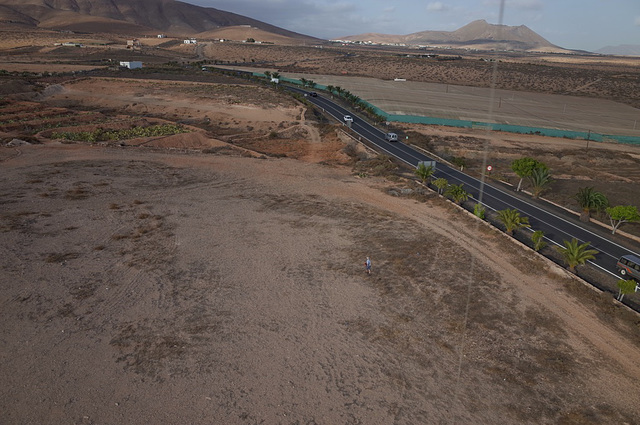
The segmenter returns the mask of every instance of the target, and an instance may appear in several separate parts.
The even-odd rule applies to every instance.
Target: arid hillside
[[[289,39],[296,39],[309,42],[317,39],[281,28],[247,17],[209,7],[202,7],[185,2],[170,0],[74,0],[70,2],[53,2],[45,0],[0,0],[0,21],[34,28],[87,33],[129,34],[133,36],[153,36],[163,33],[179,37],[188,36],[228,26],[248,26]]]

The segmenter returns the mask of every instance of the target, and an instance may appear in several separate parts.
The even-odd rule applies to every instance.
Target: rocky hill
[[[284,37],[309,41],[317,39],[290,31],[244,16],[212,8],[197,6],[174,0],[0,0],[0,23],[20,24],[27,27],[95,33],[102,32],[146,35],[161,33],[178,36],[189,36],[230,26],[247,26]]]
[[[571,52],[554,45],[524,25],[518,26],[496,25],[490,24],[483,20],[476,20],[455,31],[425,31],[404,35],[395,35],[372,33],[340,37],[341,40],[379,43],[461,48],[485,50],[506,50],[529,51],[564,52]]]
[[[634,56],[640,56],[640,45],[620,45],[616,46],[606,46],[594,52],[596,53],[611,55]]]

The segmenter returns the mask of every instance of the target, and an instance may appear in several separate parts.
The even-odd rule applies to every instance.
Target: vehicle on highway
[[[308,94],[312,97],[316,97],[318,96],[317,92],[311,92]]]
[[[344,119],[345,122],[353,123],[354,120],[353,119],[350,115],[345,115],[343,119]]]
[[[396,133],[390,132],[385,134],[385,140],[389,142],[394,142],[398,141],[398,137]]]
[[[620,274],[624,277],[629,277],[634,279],[640,282],[640,257],[633,255],[623,255],[617,262],[616,266]]]

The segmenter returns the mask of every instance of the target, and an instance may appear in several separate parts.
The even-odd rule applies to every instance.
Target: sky
[[[516,26],[524,25],[553,44],[568,49],[595,51],[604,47],[629,44],[640,45],[640,0],[505,0],[503,19],[500,23],[500,0],[444,0],[440,1],[398,0],[180,0],[188,3],[235,13],[265,22],[291,31],[324,39],[338,39],[342,36],[355,35],[372,32],[399,35],[429,30],[453,31],[475,20],[484,19],[489,23]]]

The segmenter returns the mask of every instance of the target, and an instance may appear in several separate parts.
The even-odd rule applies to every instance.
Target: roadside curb
[[[471,218],[478,221],[494,232],[498,233],[501,237],[506,238],[513,243],[526,251],[533,253],[540,259],[544,261],[547,266],[556,270],[560,270],[564,276],[573,279],[573,280],[581,283],[588,288],[599,294],[604,292],[578,276],[570,272],[549,259],[540,253],[534,250],[525,244],[497,228],[485,220],[481,219],[460,205],[456,204],[455,202],[451,202],[454,206],[465,213]],[[636,310],[631,309],[625,305],[628,308],[632,311]],[[440,195],[439,196],[444,198],[444,196]]]
[[[539,199],[543,200],[548,203],[562,209],[567,212],[579,218],[580,214],[574,211],[554,202],[549,200],[546,198],[540,197]],[[620,230],[616,230],[616,234],[626,237],[640,243],[640,237],[636,236]],[[607,224],[595,219],[591,218],[590,222],[600,226],[613,232],[613,227]],[[514,187],[510,183],[500,180],[498,180],[502,183]],[[520,191],[528,195],[533,196],[530,192],[523,190]]]
[[[580,214],[574,211],[554,202],[549,200],[546,198],[541,197],[537,199],[539,199],[550,204],[562,209],[567,212],[579,218]],[[435,154],[425,149],[415,145],[411,143],[411,146],[428,154],[454,168],[456,168],[454,165]],[[617,230],[615,234],[619,235],[640,243],[640,237],[630,234],[621,230]],[[591,218],[590,222],[609,230],[609,231],[613,231],[612,226],[595,219]],[[499,182],[508,186],[512,187],[515,186],[503,180],[496,179],[495,181]],[[532,197],[532,193],[524,190],[519,191],[528,195]]]
[[[562,275],[582,284],[584,286],[599,295],[604,293],[604,291],[591,284],[577,275],[570,272],[565,268],[554,262],[542,254],[534,250],[530,247],[497,228],[485,220],[480,218],[460,205],[439,194],[427,186],[425,186],[427,190],[429,190],[435,193],[440,197],[450,202],[455,207],[463,212],[469,217],[481,223],[490,229],[495,233],[497,232],[501,237],[506,238],[513,243],[526,251],[534,254],[546,264],[549,268],[560,272]],[[613,303],[625,308],[639,316],[640,316],[640,312],[637,311],[616,299],[614,294],[612,298]],[[417,183],[422,184],[421,182],[417,181]]]

